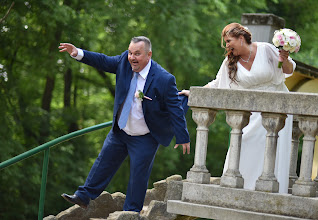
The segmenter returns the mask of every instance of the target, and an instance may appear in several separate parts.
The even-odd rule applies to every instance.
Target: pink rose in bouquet
[[[284,28],[285,29],[276,30],[274,33],[274,35],[272,41],[275,46],[280,49],[282,49],[291,53],[295,52],[296,53],[299,51],[301,43],[301,39],[299,35],[294,31],[290,29]],[[281,68],[282,64],[282,60],[279,59],[278,68]]]

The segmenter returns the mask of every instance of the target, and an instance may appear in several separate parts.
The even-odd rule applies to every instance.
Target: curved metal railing
[[[32,156],[42,151],[44,151],[42,174],[41,186],[39,203],[38,220],[42,220],[43,219],[44,211],[44,206],[46,190],[47,176],[48,170],[49,156],[50,148],[61,143],[77,137],[87,133],[101,129],[112,125],[112,121],[107,122],[103,123],[83,129],[70,133],[43,144],[26,152],[23,153],[12,158],[0,163],[0,170],[1,170],[20,161]]]

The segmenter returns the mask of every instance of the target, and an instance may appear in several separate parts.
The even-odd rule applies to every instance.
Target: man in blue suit
[[[81,62],[107,72],[116,74],[116,89],[113,116],[113,125],[111,130],[105,140],[101,151],[98,157],[95,161],[83,186],[79,186],[77,191],[72,195],[62,194],[63,198],[72,203],[77,204],[84,208],[88,206],[90,200],[98,197],[107,186],[125,158],[129,155],[130,159],[130,176],[123,211],[130,211],[141,212],[155,155],[160,144],[168,147],[174,135],[176,138],[176,144],[174,148],[183,145],[183,154],[190,153],[190,141],[183,109],[176,85],[175,77],[164,69],[157,63],[151,59],[152,53],[150,40],[146,37],[140,36],[131,39],[128,50],[117,56],[109,56],[80,49],[69,43],[61,43],[59,47],[60,52],[67,52],[74,58]]]

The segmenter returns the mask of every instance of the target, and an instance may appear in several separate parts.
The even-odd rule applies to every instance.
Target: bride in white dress
[[[203,87],[218,88],[245,89],[275,91],[282,91],[289,92],[284,83],[287,74],[292,74],[296,66],[295,62],[290,58],[288,52],[279,50],[271,44],[262,42],[251,42],[251,34],[248,29],[237,23],[231,23],[224,28],[222,32],[222,46],[224,41],[226,45],[226,57],[223,62],[215,79]],[[262,126],[262,118],[260,114],[255,112],[251,115],[249,124],[243,129],[240,164],[239,169],[244,179],[244,189],[254,190],[256,181],[262,173],[263,169],[266,137],[267,130]],[[289,161],[291,144],[292,128],[292,117],[290,114],[286,119],[284,128],[279,133],[275,167],[275,175],[279,183],[279,193],[288,193],[289,169]],[[229,151],[226,158],[223,172],[227,171]],[[278,62],[279,56],[283,62],[282,68],[278,68]],[[180,94],[189,95],[189,90],[183,90]]]

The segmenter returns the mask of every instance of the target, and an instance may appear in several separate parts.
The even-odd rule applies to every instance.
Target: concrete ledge
[[[318,103],[318,95],[311,93],[298,93],[276,92],[253,90],[221,89],[197,87],[191,87],[188,105],[191,107],[206,108],[225,110],[238,110],[252,112],[268,112],[273,113],[288,114],[312,116],[318,116],[318,109],[316,104]]]
[[[183,185],[182,201],[197,204],[227,208],[231,208],[241,210],[286,216],[291,216],[299,218],[318,219],[318,198],[313,198],[294,196],[288,194],[268,193],[242,189],[230,188],[209,184],[197,184],[188,182],[184,182]],[[187,213],[183,213],[184,215],[188,215]],[[188,210],[182,210],[186,212]]]
[[[284,19],[273,14],[269,14],[251,13],[243,13],[241,17],[241,23],[244,25],[266,25],[270,27],[271,26],[276,26],[280,28],[284,27],[285,23],[285,21]]]
[[[215,206],[211,206],[186,202],[184,202],[177,200],[168,200],[167,211],[174,214],[178,214],[182,215],[193,216],[204,218],[212,219],[233,220],[233,219],[238,220],[304,220],[304,218],[298,218],[287,216],[282,216],[270,214],[262,213],[258,213],[249,211],[239,210],[228,208],[224,208]]]

